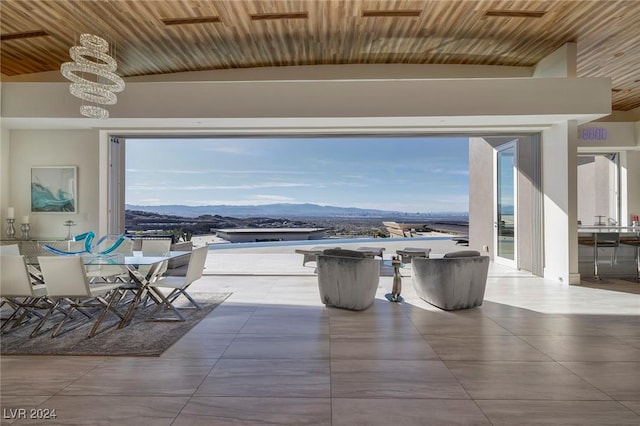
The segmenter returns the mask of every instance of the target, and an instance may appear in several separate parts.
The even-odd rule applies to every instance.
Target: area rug
[[[81,315],[65,324],[65,328],[73,329],[51,339],[51,332],[45,333],[33,338],[28,338],[34,326],[29,325],[12,331],[0,337],[0,354],[5,355],[90,355],[113,356],[159,356],[231,295],[231,293],[196,293],[191,295],[203,309],[197,310],[192,309],[182,311],[187,319],[183,322],[154,322],[145,320],[155,308],[154,306],[138,309],[130,323],[121,330],[114,327],[105,328],[120,320],[113,314],[108,314],[100,327],[100,331],[91,338],[86,337],[94,322]],[[48,322],[45,326],[50,328],[56,322]]]

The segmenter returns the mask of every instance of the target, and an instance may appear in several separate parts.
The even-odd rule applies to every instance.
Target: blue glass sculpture
[[[49,245],[42,246],[47,250],[55,254],[62,255],[79,255],[83,254],[102,255],[106,255],[117,249],[127,237],[123,234],[118,235],[116,241],[109,247],[103,250],[99,250],[100,245],[110,236],[106,235],[97,240],[97,241],[94,245],[93,242],[95,235],[94,231],[91,231],[75,236],[72,241],[84,241],[84,250],[76,251],[68,251],[59,249]]]

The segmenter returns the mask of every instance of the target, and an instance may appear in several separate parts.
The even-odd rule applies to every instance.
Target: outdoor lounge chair
[[[481,256],[479,252],[471,250],[465,250],[445,254],[442,258],[413,257],[412,264],[413,285],[419,297],[431,304],[445,310],[453,310],[470,308],[480,306],[483,302],[488,272],[489,256]]]
[[[431,251],[431,248],[404,247],[401,251],[399,248],[396,252],[401,258],[401,262],[405,264],[410,263],[414,257],[423,257],[428,258]]]
[[[354,250],[364,253],[366,257],[370,257],[373,258],[378,255],[382,260],[383,258],[383,252],[385,251],[385,247],[374,247],[362,246],[364,247],[359,247]]]
[[[368,257],[362,252],[350,250],[330,249],[317,256],[318,266],[318,284],[321,301],[326,305],[351,310],[363,310],[367,308],[373,303],[378,286],[380,273],[380,260]]]
[[[303,255],[303,261],[302,265],[305,266],[307,262],[316,261],[316,256],[320,254],[327,249],[340,249],[340,247],[328,247],[313,247],[309,249],[295,249],[295,253]]]

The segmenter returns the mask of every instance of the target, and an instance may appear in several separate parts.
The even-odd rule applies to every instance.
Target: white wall
[[[566,43],[555,51],[536,64],[534,68],[533,76],[541,78],[544,77],[564,77],[575,78],[577,75],[577,43]]]
[[[351,80],[372,79],[429,79],[445,78],[449,79],[480,78],[513,78],[532,77],[533,67],[521,66],[473,65],[449,64],[331,64],[323,65],[261,67],[234,69],[225,69],[189,72],[179,72],[168,74],[136,76],[124,78],[126,83],[135,82],[166,81],[251,81],[274,80],[328,80],[347,79]],[[58,70],[39,73],[11,76],[0,74],[0,80],[7,82],[68,82]]]
[[[366,118],[411,118],[416,123],[427,123],[436,127],[454,124],[460,126],[474,125],[478,128],[489,125],[510,126],[529,124],[543,126],[569,119],[592,120],[610,113],[610,80],[606,78],[574,79],[553,78],[496,78],[492,79],[419,79],[397,80],[274,81],[190,82],[153,82],[128,84],[124,92],[118,95],[118,103],[108,108],[112,119],[97,123],[86,119],[82,122],[105,127],[138,126],[140,122],[164,128],[172,127],[182,120],[188,120],[188,126],[196,126],[200,121],[206,126],[214,119],[238,120],[243,119],[298,119],[329,118],[328,127],[335,126],[340,120]],[[45,119],[50,126],[63,119],[78,119],[80,102],[68,93],[68,85],[63,83],[2,83],[3,121],[22,119],[24,124]]]
[[[626,172],[627,174],[627,212],[630,214],[635,214],[640,216],[640,121],[636,121],[634,126],[636,145],[639,149],[635,151],[628,151],[627,156]],[[640,112],[640,107],[635,109]]]
[[[577,127],[574,121],[564,124],[556,125],[542,132],[542,158],[544,202],[544,277],[552,280],[572,284],[579,284],[577,232],[577,140],[576,136]]]
[[[78,224],[72,228],[73,235],[92,230],[98,232],[99,214],[99,147],[97,131],[85,130],[44,131],[40,130],[11,130],[10,135],[11,146],[10,155],[11,170],[8,180],[3,170],[2,186],[7,180],[10,184],[10,191],[5,206],[14,206],[16,218],[20,219],[25,215],[31,215],[31,237],[36,238],[64,238],[68,229],[62,224],[67,220],[72,220]],[[32,166],[78,166],[78,214],[53,213],[30,213],[30,175]]]
[[[10,149],[9,130],[3,127],[0,131],[0,206],[5,207],[0,209],[0,217],[2,220],[2,235],[4,238],[5,226],[5,222],[7,211],[6,209],[9,205],[10,175]]]
[[[578,126],[578,146],[581,151],[591,151],[606,150],[614,148],[621,149],[640,148],[639,141],[637,139],[635,127],[638,123],[628,122],[594,122]],[[584,132],[589,129],[595,132],[600,131],[601,136],[603,129],[606,133],[606,139],[588,139],[589,132]],[[587,135],[587,139],[583,138]]]
[[[626,164],[623,164],[624,171],[626,175],[625,181],[627,190],[626,209],[627,215],[626,220],[629,222],[631,215],[640,215],[640,151],[628,151],[626,157]]]
[[[493,259],[495,254],[494,239],[494,180],[493,159],[495,154],[494,147],[484,138],[472,136],[469,140],[469,248],[477,250],[488,255]]]

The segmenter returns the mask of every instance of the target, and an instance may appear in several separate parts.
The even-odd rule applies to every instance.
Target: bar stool
[[[640,282],[640,235],[635,237],[626,237],[620,239],[620,243],[623,244],[633,246],[635,247],[636,270],[636,282]]]
[[[598,260],[599,262],[598,248],[613,248],[614,250],[611,256],[611,265],[613,265],[617,258],[617,248],[619,247],[620,241],[619,233],[615,232],[594,232],[592,240],[588,242],[593,245],[594,251],[594,280],[600,280],[598,272]],[[583,245],[586,241],[584,239],[582,243]]]

